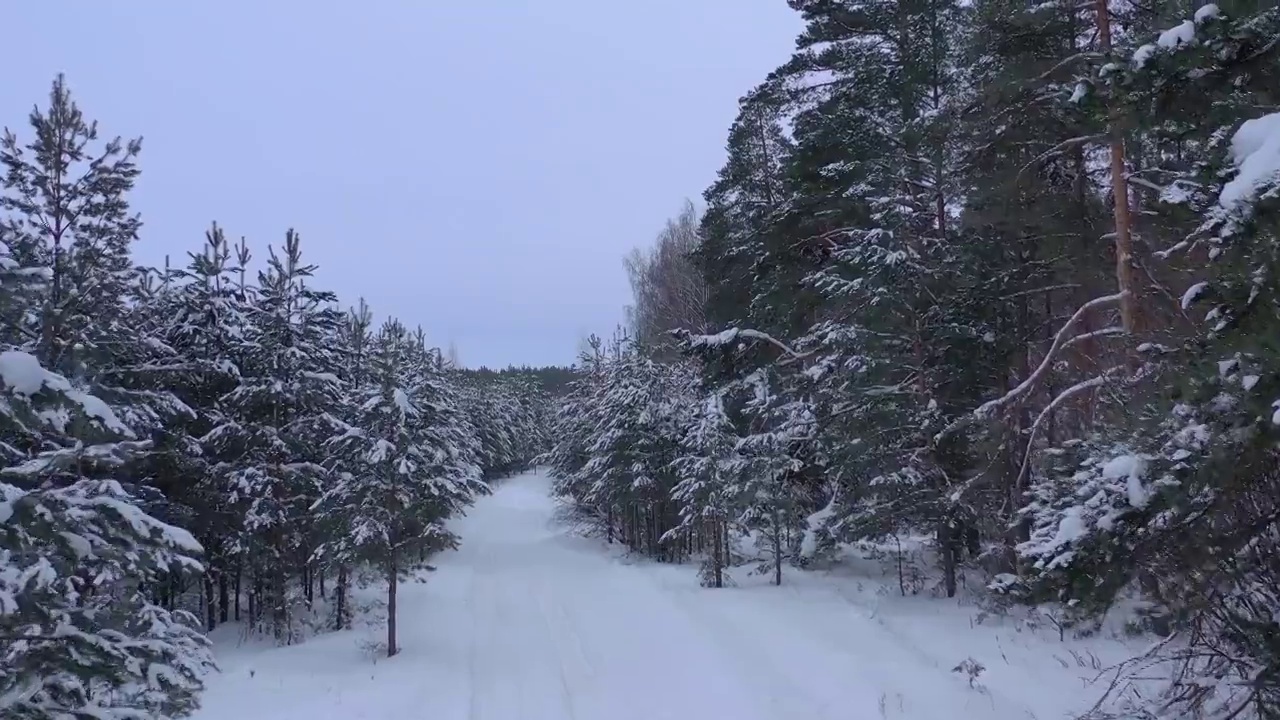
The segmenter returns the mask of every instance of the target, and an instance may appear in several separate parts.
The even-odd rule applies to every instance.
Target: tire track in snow
[[[735,673],[722,648],[643,579],[636,568],[621,567],[592,549],[566,548],[554,557],[555,571],[547,575],[543,585],[547,614],[564,662],[578,718],[594,720],[686,720],[690,718],[731,717],[737,720],[789,720],[793,717],[827,720],[822,716],[769,711],[769,697],[758,678],[745,683],[742,671]]]
[[[566,713],[565,720],[576,720],[577,716],[574,705],[574,694],[566,669],[566,656],[563,645],[560,641],[561,634],[557,632],[551,617],[551,599],[546,575],[540,575],[533,593],[538,604],[543,625],[549,640],[547,647],[553,656],[558,672],[563,702]],[[581,649],[579,645],[578,655],[581,659]],[[578,638],[574,632],[571,637]]]
[[[952,720],[957,716],[1006,717],[1020,705],[977,693],[931,654],[832,589],[816,587],[703,590],[674,582],[668,568],[619,564],[589,544],[568,543],[547,530],[533,481],[514,480],[512,486],[497,489],[499,497],[476,508],[474,530],[456,559],[474,573],[467,601],[471,606],[470,720],[681,720],[722,717],[738,720],[873,720],[877,719]]]
[[[843,666],[849,675],[875,679],[872,684],[880,715],[948,719],[954,717],[958,709],[986,717],[998,712],[1003,716],[1035,717],[1025,704],[984,687],[972,688],[931,655],[887,625],[856,610],[842,594],[809,587],[782,589],[790,601],[779,604],[779,597],[766,595],[779,588],[732,589],[731,593],[742,593],[741,602],[726,601],[715,613],[704,612],[702,616],[717,624],[729,638],[746,637],[755,645],[757,654],[768,656],[782,646],[806,644],[813,650],[823,650],[830,660],[818,664]],[[840,687],[837,683],[813,684],[814,688],[825,695]],[[813,604],[819,612],[806,612],[806,604]],[[689,605],[696,606],[699,600],[689,597]]]
[[[483,628],[481,606],[481,599],[484,595],[478,590],[481,584],[482,570],[477,567],[473,567],[467,602],[470,609],[471,625],[471,636],[468,677],[469,681],[469,693],[468,720],[480,720],[480,706],[479,695],[480,677],[478,669],[481,649]]]
[[[651,579],[657,590],[661,593],[690,620],[690,624],[707,637],[709,643],[717,647],[725,659],[758,686],[770,688],[767,698],[771,706],[780,713],[779,718],[801,717],[819,720],[843,720],[849,717],[869,717],[864,711],[851,711],[849,707],[854,699],[842,693],[840,697],[831,697],[827,692],[817,693],[810,687],[802,687],[795,674],[791,669],[780,664],[775,658],[777,646],[766,647],[754,641],[753,633],[761,629],[754,627],[740,627],[726,621],[723,615],[701,606],[700,599],[692,596],[680,597],[682,592]]]

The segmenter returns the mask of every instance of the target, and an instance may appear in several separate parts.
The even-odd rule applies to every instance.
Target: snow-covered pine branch
[[[1086,334],[1072,334],[1076,326],[1086,315],[1095,310],[1119,303],[1123,297],[1123,292],[1095,298],[1081,305],[1065,323],[1060,327],[1037,367],[1015,387],[1000,397],[984,403],[973,412],[978,419],[990,418],[998,412],[1018,403],[1036,388],[1053,365],[1062,350],[1079,341],[1102,334],[1114,334],[1114,330],[1108,329]]]

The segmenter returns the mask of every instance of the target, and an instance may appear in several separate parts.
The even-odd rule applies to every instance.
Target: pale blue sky
[[[134,198],[145,224],[139,259],[159,264],[166,253],[182,259],[214,218],[233,236],[246,235],[262,256],[290,225],[299,229],[307,258],[320,265],[321,281],[351,303],[363,294],[376,312],[423,325],[435,343],[456,342],[465,364],[562,363],[572,360],[578,338],[590,331],[609,333],[629,295],[621,258],[631,247],[647,243],[686,197],[698,198],[722,162],[724,141],[738,98],[787,57],[801,23],[783,0],[415,0],[268,0],[71,2],[67,0],[17,0],[3,10],[9,64],[0,87],[0,125],[23,126],[30,106],[44,99],[53,75],[62,70],[82,106],[108,134],[144,135],[143,174]]]

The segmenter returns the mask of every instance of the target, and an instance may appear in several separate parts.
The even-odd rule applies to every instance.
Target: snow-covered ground
[[[459,551],[442,556],[425,583],[404,583],[400,596],[400,655],[375,661],[363,647],[375,634],[361,631],[323,635],[287,649],[237,643],[232,631],[217,638],[221,674],[211,677],[198,720],[422,719],[441,720],[714,720],[943,719],[1050,720],[1087,709],[1101,689],[1087,681],[1134,649],[1112,639],[1059,640],[1056,630],[987,619],[979,625],[977,608],[935,598],[902,598],[886,591],[886,578],[789,571],[780,589],[746,577],[738,587],[710,591],[697,585],[695,568],[622,562],[593,541],[568,535],[554,525],[546,477],[526,475],[506,481],[456,524],[464,543]],[[986,668],[973,680],[954,669],[969,658]]]

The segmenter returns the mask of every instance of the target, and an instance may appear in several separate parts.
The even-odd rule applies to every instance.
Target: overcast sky
[[[144,136],[143,174],[133,199],[145,222],[138,259],[156,264],[195,248],[212,219],[260,250],[294,226],[322,282],[349,303],[364,295],[376,313],[423,325],[434,344],[456,343],[465,365],[569,363],[579,338],[592,330],[606,335],[621,318],[629,293],[620,258],[632,247],[648,243],[685,197],[698,198],[723,161],[724,140],[739,98],[788,56],[801,23],[783,0],[319,0],[247,0],[82,3],[28,0],[6,6],[4,38],[11,61],[0,86],[0,124],[18,128],[61,70],[83,108],[109,135]]]

